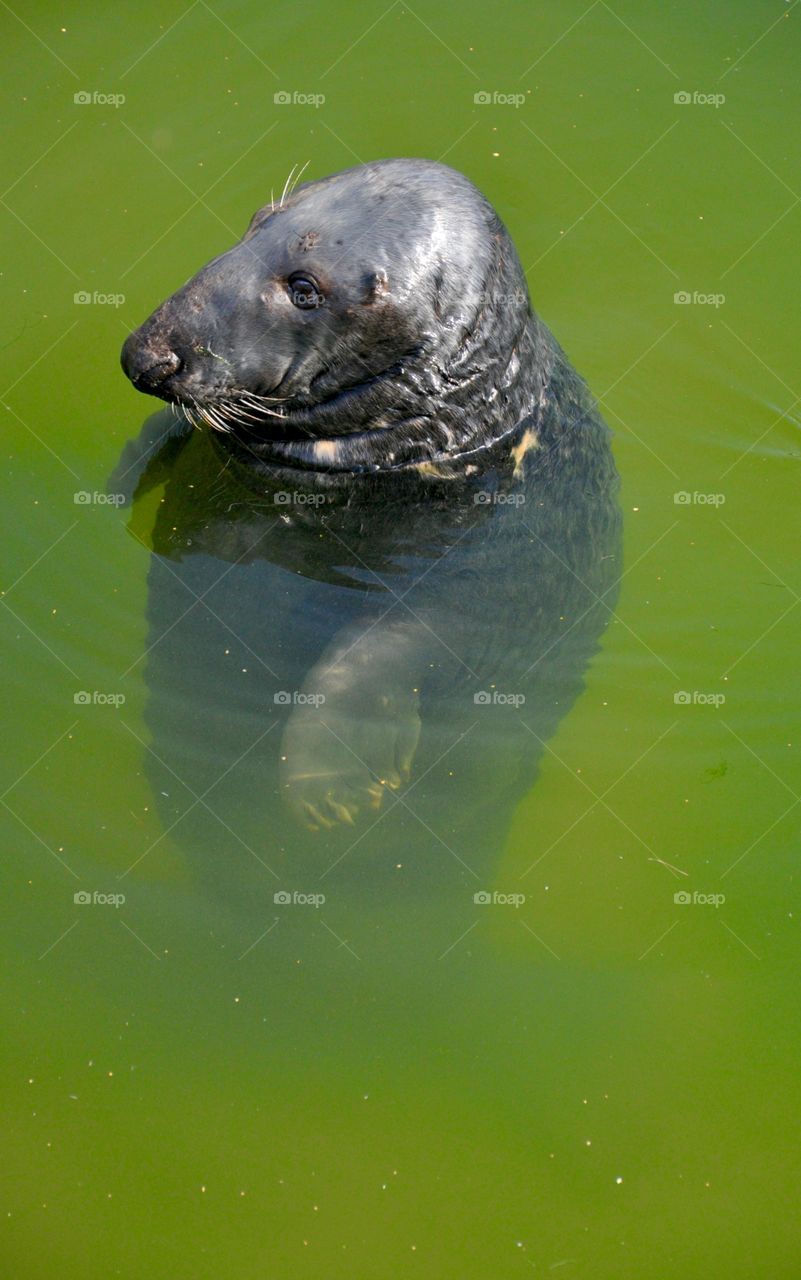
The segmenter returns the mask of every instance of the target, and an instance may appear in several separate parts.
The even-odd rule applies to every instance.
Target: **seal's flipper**
[[[296,707],[286,727],[281,756],[282,787],[290,807],[303,824],[313,829],[328,828],[343,822],[353,826],[361,818],[380,810],[387,791],[394,792],[409,780],[413,755],[420,735],[420,719],[415,697],[410,694],[403,704],[396,698],[388,699],[389,705],[375,707],[375,714],[307,707]]]
[[[293,812],[309,827],[328,827],[340,822],[355,823],[356,819],[380,808],[387,791],[396,791],[409,780],[420,733],[419,695],[420,639],[416,625],[369,626],[363,633],[340,633],[330,651],[311,672],[286,725],[281,752],[281,784]]]

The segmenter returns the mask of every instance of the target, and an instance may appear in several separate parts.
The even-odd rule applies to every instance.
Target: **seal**
[[[525,278],[511,239],[491,204],[462,174],[431,161],[397,159],[362,166],[301,187],[255,214],[242,241],[213,260],[162,305],[124,344],[122,366],[136,387],[169,402],[178,419],[170,429],[159,414],[122,458],[121,471],[139,474],[134,508],[154,514],[148,493],[161,493],[154,528],[139,531],[155,550],[150,586],[148,660],[154,757],[203,795],[223,771],[232,797],[239,777],[250,777],[224,823],[235,830],[255,797],[274,795],[305,825],[329,839],[392,807],[377,854],[389,873],[409,864],[409,812],[436,841],[432,858],[464,839],[459,863],[489,868],[511,807],[532,782],[543,745],[576,697],[611,610],[619,564],[619,516],[609,434],[586,387],[529,301]],[[300,855],[276,807],[261,827],[274,859]],[[252,746],[280,722],[280,748],[264,754]],[[171,794],[169,781],[153,776],[155,794]]]

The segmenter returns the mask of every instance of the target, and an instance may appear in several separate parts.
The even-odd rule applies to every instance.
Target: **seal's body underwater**
[[[378,816],[382,841],[364,840],[386,867],[398,867],[398,850],[428,842],[447,864],[483,861],[497,848],[512,805],[531,784],[543,743],[582,687],[583,672],[608,618],[619,567],[616,477],[606,432],[583,383],[530,305],[523,272],[508,234],[486,199],[459,173],[429,161],[390,159],[301,186],[281,204],[257,212],[242,242],[213,261],[158,309],[125,343],[122,365],[136,386],[180,406],[189,420],[212,428],[169,437],[141,470],[138,496],[164,486],[152,538],[149,659],[150,720],[158,764],[200,792],[205,785],[232,798],[226,826],[257,788],[269,858],[293,865],[285,808],[347,851]],[[141,456],[155,435],[152,423],[143,434]]]

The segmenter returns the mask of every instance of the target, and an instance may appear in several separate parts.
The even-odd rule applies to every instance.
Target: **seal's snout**
[[[168,378],[179,372],[183,363],[179,355],[165,346],[161,349],[155,349],[136,332],[130,335],[122,348],[121,361],[124,372],[138,389],[153,394],[158,394]]]

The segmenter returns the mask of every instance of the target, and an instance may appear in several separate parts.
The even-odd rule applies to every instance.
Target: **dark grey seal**
[[[168,793],[164,820],[183,822],[189,843],[208,840],[209,804],[235,857],[254,852],[280,879],[302,867],[372,870],[395,884],[461,876],[474,889],[496,860],[512,808],[531,786],[544,743],[575,699],[613,605],[619,569],[617,482],[608,433],[584,384],[529,303],[525,279],[510,237],[487,199],[459,173],[431,161],[400,159],[374,163],[298,187],[281,205],[258,211],[241,243],[217,257],[167,300],[124,344],[122,366],[137,388],[165,399],[199,430],[152,418],[119,467],[139,481],[133,510],[152,513],[138,532],[152,545],[147,662],[154,790]],[[316,831],[316,845],[292,824],[290,812]],[[149,494],[162,493],[154,524]],[[190,794],[210,795],[200,810]]]

